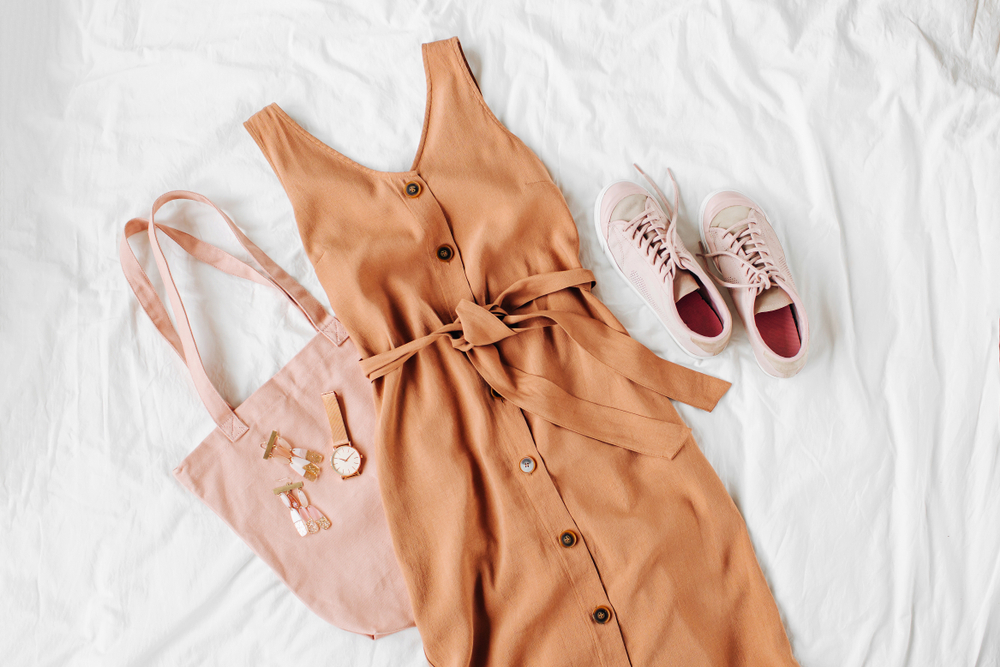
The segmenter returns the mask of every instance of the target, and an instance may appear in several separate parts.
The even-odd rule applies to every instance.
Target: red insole
[[[708,337],[715,337],[722,333],[723,326],[719,317],[702,295],[700,289],[686,295],[676,304],[679,315],[687,327],[696,333]]]
[[[797,326],[791,304],[774,311],[756,313],[755,320],[757,327],[765,344],[774,352],[780,356],[787,358],[793,357],[799,352],[801,343]]]

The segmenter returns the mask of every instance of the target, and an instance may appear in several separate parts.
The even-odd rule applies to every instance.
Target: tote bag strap
[[[208,377],[198,351],[186,312],[155,232],[161,230],[194,257],[226,273],[278,289],[304,314],[316,330],[338,346],[348,338],[342,325],[324,309],[322,305],[247,238],[225,214],[207,198],[192,192],[174,191],[161,196],[154,203],[149,221],[140,218],[132,219],[127,223],[120,247],[120,256],[123,272],[138,300],[157,328],[186,364],[199,394],[213,419],[227,437],[233,442],[247,431],[247,426],[221,396]],[[243,246],[260,266],[262,272],[216,247],[181,231],[155,222],[155,214],[162,205],[176,199],[185,199],[207,203],[220,213]],[[134,254],[128,240],[131,236],[145,230],[150,241],[155,260],[178,324],[176,329],[166,309]]]
[[[165,204],[175,200],[188,200],[200,202],[211,206],[223,219],[238,241],[257,263],[260,270],[306,317],[315,329],[337,345],[342,344],[347,337],[346,331],[337,319],[329,314],[323,305],[258,247],[252,243],[226,213],[205,196],[191,191],[176,190],[161,195],[153,204],[149,221],[155,224],[155,214]],[[166,264],[159,249],[154,229],[150,227],[149,235],[158,266],[162,263],[161,274]]]

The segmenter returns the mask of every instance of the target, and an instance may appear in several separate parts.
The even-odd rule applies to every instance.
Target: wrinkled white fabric
[[[216,517],[176,483],[169,471],[214,427],[178,360],[137,307],[119,269],[116,248],[124,223],[167,189],[204,192],[228,211],[254,241],[325,301],[298,239],[289,202],[241,122],[272,100],[336,149],[377,170],[406,170],[419,142],[425,91],[418,44],[458,34],[490,107],[548,166],[579,223],[582,260],[598,274],[598,293],[638,339],[666,358],[730,380],[735,385],[711,415],[678,406],[743,513],[800,662],[807,667],[1000,665],[1000,287],[1000,59],[1000,9],[992,2],[895,1],[519,2],[476,0],[461,3],[141,0],[39,0],[0,8],[0,593],[0,654],[5,665],[334,665],[407,667],[426,664],[415,629],[373,642],[335,629],[312,616]],[[631,177],[634,160],[659,182],[671,166],[682,190],[680,235],[696,249],[698,203],[712,189],[735,185],[766,207],[812,319],[811,361],[796,378],[776,381],[757,369],[741,325],[720,357],[698,362],[684,355],[603,257],[590,218],[594,197],[609,180]],[[312,335],[301,317],[276,296],[191,263],[179,251],[171,256],[209,372],[226,398],[238,404]],[[223,229],[196,208],[178,204],[163,220],[233,249]]]

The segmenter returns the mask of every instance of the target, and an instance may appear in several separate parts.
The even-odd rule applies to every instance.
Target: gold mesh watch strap
[[[334,448],[343,445],[350,444],[347,434],[344,420],[337,394],[334,392],[322,393],[322,397],[330,425]]]

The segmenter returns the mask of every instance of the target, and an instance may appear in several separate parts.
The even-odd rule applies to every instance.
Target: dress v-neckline
[[[418,171],[424,149],[430,121],[432,96],[430,70],[427,60],[427,45],[423,44],[421,50],[426,83],[426,94],[424,114],[420,139],[412,164],[408,171],[381,171],[367,167],[348,157],[319,139],[308,131],[292,118],[275,102],[268,105],[282,121],[294,130],[318,146],[325,152],[352,167],[365,173],[384,178],[395,178],[418,175]]]

